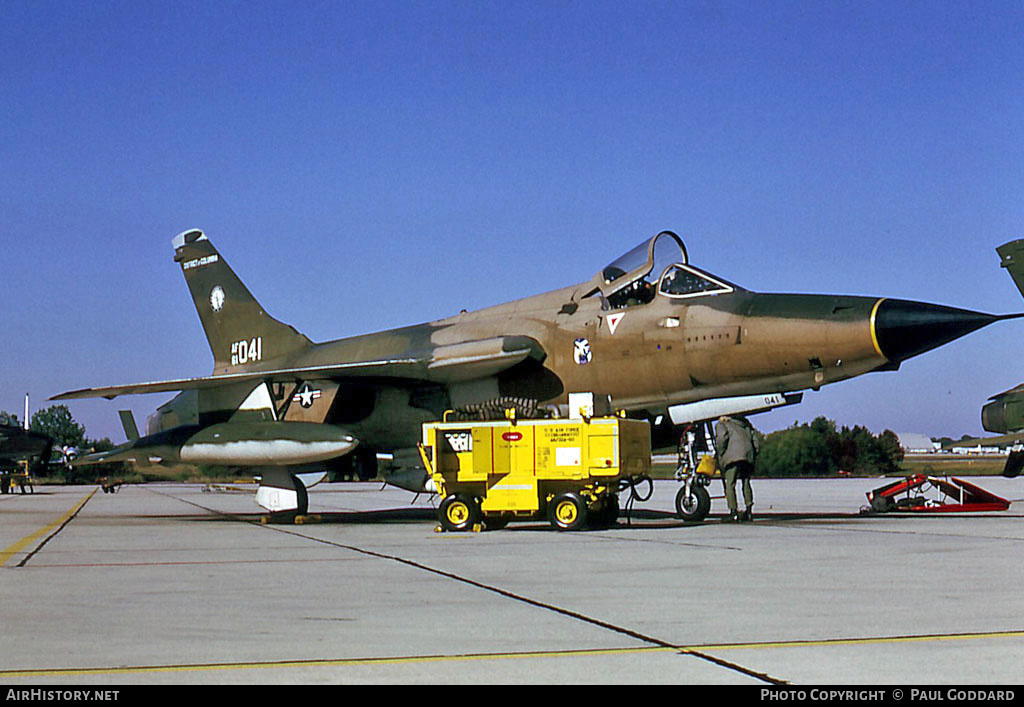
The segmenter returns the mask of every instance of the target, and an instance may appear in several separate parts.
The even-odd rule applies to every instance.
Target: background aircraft
[[[421,423],[439,419],[447,409],[468,418],[487,418],[514,406],[520,416],[568,415],[571,392],[594,392],[598,414],[615,408],[651,422],[656,447],[677,440],[681,425],[721,414],[762,410],[797,401],[793,393],[875,371],[897,370],[901,362],[1008,316],[999,316],[914,301],[858,296],[755,293],[691,265],[682,239],[666,230],[625,253],[587,281],[558,290],[424,324],[316,344],[266,313],[201,230],[188,230],[173,239],[174,259],[181,267],[216,363],[210,376],[78,390],[55,396],[55,400],[183,391],[149,418],[145,437],[132,433],[133,421],[126,425],[128,444],[81,461],[131,460],[140,465],[215,464],[244,467],[262,474],[262,491],[285,494],[303,511],[305,490],[295,477],[302,472],[346,469],[365,479],[377,474],[377,453],[394,455],[386,479],[411,490],[422,490],[426,474],[413,463]],[[401,298],[400,285],[381,284],[381,300]]]
[[[983,406],[981,413],[982,427],[987,431],[997,433],[995,437],[969,439],[958,441],[946,446],[969,447],[976,446],[1011,447],[1003,473],[1005,477],[1012,478],[1018,476],[1024,468],[1024,382],[1015,387],[991,397],[989,402]],[[999,246],[996,250],[1001,260],[1001,267],[1006,268],[1022,296],[1024,296],[1024,239],[1018,239]]]
[[[27,430],[17,426],[0,425],[0,470],[7,471],[13,470],[19,461],[30,461],[30,471],[36,472],[49,458],[53,442],[48,436]]]
[[[21,425],[0,424],[0,491],[7,494],[11,481],[11,473],[17,471],[19,463],[28,461],[27,470],[32,476],[41,473],[49,462],[54,442],[49,436],[29,430],[28,398],[26,394],[25,413],[25,422]]]
[[[17,418],[5,419],[0,424],[0,472],[8,473],[16,470],[20,462],[28,462],[27,471],[32,475],[39,475],[47,473],[49,467],[70,465],[79,455],[92,451],[72,446],[58,446],[55,440],[45,433],[30,430],[29,399],[27,393],[25,397],[24,419],[21,423],[17,423]],[[16,424],[3,424],[7,422],[15,422]]]

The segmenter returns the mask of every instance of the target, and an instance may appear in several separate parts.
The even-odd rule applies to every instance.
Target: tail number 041
[[[231,365],[239,365],[262,360],[262,337],[255,337],[250,340],[235,341],[231,345]]]

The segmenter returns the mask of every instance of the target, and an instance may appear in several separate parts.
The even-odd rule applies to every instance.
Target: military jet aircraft
[[[44,470],[50,457],[54,441],[46,435],[28,430],[21,426],[13,425],[0,425],[0,492],[7,493],[10,485],[10,473],[16,470],[19,462],[28,462],[28,472],[36,476]]]
[[[1006,448],[1010,449],[1002,475],[1008,478],[1013,478],[1019,475],[1024,468],[1024,383],[994,396],[982,407],[981,416],[983,429],[998,436],[958,440],[943,447],[973,447],[980,446]]]
[[[1019,475],[1024,468],[1024,382],[1015,387],[991,397],[981,410],[982,429],[998,434],[994,437],[959,440],[946,447],[996,446],[1011,449],[1002,476],[1013,478]],[[1006,268],[1022,296],[1024,296],[1024,238],[1000,245],[996,250],[1001,260],[1001,267]]]
[[[302,512],[306,494],[295,474],[351,461],[360,477],[375,475],[377,452],[395,456],[390,482],[421,491],[426,477],[421,469],[402,467],[420,438],[420,423],[439,419],[447,410],[487,418],[515,406],[520,416],[569,413],[570,393],[589,392],[609,407],[652,422],[656,438],[678,439],[679,425],[729,412],[736,413],[795,403],[794,393],[875,371],[896,370],[903,361],[1013,314],[1000,316],[914,301],[862,296],[755,293],[691,264],[681,237],[665,230],[619,257],[587,281],[550,292],[423,324],[320,343],[269,316],[201,230],[187,230],[173,239],[174,259],[182,270],[213,353],[214,369],[210,376],[75,390],[53,397],[54,401],[182,390],[150,419],[146,433],[103,455],[104,460],[128,459],[143,464],[220,464],[258,469],[266,495],[284,493]]]

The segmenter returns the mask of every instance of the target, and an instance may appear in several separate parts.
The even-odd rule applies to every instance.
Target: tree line
[[[847,473],[857,475],[875,475],[899,473],[904,454],[896,434],[887,429],[877,436],[861,425],[837,427],[835,421],[819,416],[809,423],[800,424],[794,423],[791,427],[763,436],[760,451],[756,463],[756,474],[768,477],[793,476],[825,476]]]

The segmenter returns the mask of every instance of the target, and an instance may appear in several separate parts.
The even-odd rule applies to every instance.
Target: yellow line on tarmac
[[[962,640],[973,640],[989,638],[1024,638],[1024,631],[1020,630],[951,634],[914,635],[908,636],[876,637],[809,640],[801,640],[774,642],[758,642],[694,646],[689,649],[698,649],[702,651],[744,649],[817,647],[831,646],[918,642]],[[685,646],[679,650],[688,650]]]
[[[26,547],[51,531],[65,523],[80,510],[96,492],[96,488],[74,507],[57,520],[32,534],[16,542],[1,552],[0,553],[0,567],[4,566],[12,556],[18,553]]]
[[[956,634],[785,641],[735,644],[712,644],[670,647],[656,646],[610,649],[588,649],[551,651],[411,656],[384,658],[323,659],[250,662],[113,667],[0,670],[0,679],[42,677],[72,677],[86,675],[110,674],[114,675],[263,669],[340,667],[436,663],[466,661],[606,656],[668,652],[685,654],[693,652],[706,653],[719,650],[806,647],[957,640],[971,640],[989,638],[1024,638],[1024,631],[991,632]]]
[[[613,655],[655,652],[669,652],[677,649],[666,647],[640,647],[619,649],[587,649],[558,651],[410,656],[387,658],[364,658],[253,662],[243,663],[222,663],[181,665],[54,669],[0,670],[0,678],[56,676],[72,676],[96,674],[117,674],[257,669],[277,668],[342,667],[348,666],[393,665],[466,661]]]

